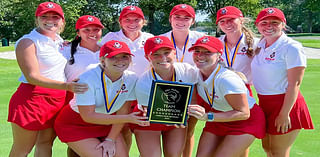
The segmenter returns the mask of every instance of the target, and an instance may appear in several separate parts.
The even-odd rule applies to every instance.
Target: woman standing
[[[252,92],[250,86],[252,84],[251,63],[253,56],[254,50],[258,42],[258,39],[254,38],[253,32],[244,25],[249,21],[249,20],[243,16],[242,12],[237,8],[233,6],[228,6],[218,10],[217,14],[216,23],[221,30],[226,34],[219,38],[224,45],[224,51],[222,54],[222,59],[226,64],[227,67],[231,67],[236,71],[241,72],[245,75],[247,79],[246,86],[250,92],[250,96],[252,96]]]
[[[36,144],[35,156],[51,156],[52,152],[52,145],[55,138],[55,134],[53,128],[53,123],[57,114],[63,106],[65,102],[66,90],[81,93],[87,91],[87,85],[73,82],[65,82],[64,68],[67,61],[58,51],[59,45],[63,42],[62,38],[58,35],[63,29],[64,25],[64,14],[62,9],[58,4],[51,2],[40,3],[35,12],[37,27],[28,34],[18,40],[16,46],[16,53],[17,61],[22,72],[22,76],[18,79],[21,83],[17,90],[13,95],[10,101],[9,110],[8,121],[11,122],[13,135],[13,143],[10,154],[11,157],[18,156],[27,156]]]
[[[171,24],[172,30],[162,35],[169,38],[173,44],[176,51],[176,62],[184,62],[189,64],[194,65],[193,59],[192,58],[192,54],[187,52],[190,47],[195,43],[197,39],[205,35],[204,33],[199,32],[195,31],[191,31],[190,28],[195,22],[195,15],[196,17],[195,10],[190,5],[184,4],[180,4],[173,7],[170,13],[169,21]],[[192,117],[188,120],[187,133],[187,139],[183,155],[185,157],[191,157],[194,143],[194,131],[196,124],[197,120]]]
[[[265,120],[263,112],[259,106],[256,103],[254,98],[250,96],[248,91],[242,79],[233,71],[229,70],[219,63],[220,58],[222,54],[223,45],[219,39],[209,36],[204,36],[198,40],[188,51],[193,51],[193,59],[197,67],[200,71],[199,76],[199,81],[197,86],[199,97],[197,100],[199,105],[189,105],[189,115],[198,118],[196,119],[207,121],[202,133],[198,147],[197,153],[197,157],[205,157],[209,156],[222,157],[228,157],[241,156],[256,138],[263,138],[265,134]]]
[[[126,43],[129,47],[131,51],[135,56],[132,61],[132,65],[130,66],[128,70],[136,72],[137,76],[141,74],[148,69],[149,64],[147,60],[145,60],[144,55],[144,50],[143,48],[145,43],[148,38],[153,37],[153,35],[149,33],[143,32],[141,31],[144,25],[146,25],[147,21],[145,20],[144,15],[142,11],[139,7],[135,6],[128,6],[123,8],[120,14],[119,21],[121,29],[120,31],[116,32],[110,32],[103,37],[100,43],[102,45],[106,42],[110,40],[118,40]]]
[[[138,104],[133,111],[143,111],[147,108],[150,95],[151,87],[153,80],[158,80],[173,81],[189,83],[195,84],[197,79],[196,80],[197,69],[186,63],[175,63],[175,50],[174,46],[168,38],[163,36],[155,36],[147,40],[144,48],[145,50],[145,55],[146,59],[150,62],[151,68],[142,75],[137,82],[135,89],[135,91],[137,98]],[[143,127],[135,125],[132,126],[136,139],[138,147],[141,157],[161,157],[162,152],[161,149],[161,136],[162,140],[163,150],[164,156],[175,157],[180,157],[182,153],[185,144],[186,134],[186,128],[177,128],[174,126],[169,126],[162,124],[152,124],[147,127]]]
[[[306,57],[301,44],[286,36],[286,34],[281,30],[285,29],[286,21],[285,17],[282,11],[276,8],[266,8],[259,13],[255,22],[258,29],[262,36],[262,39],[260,40],[256,54],[251,64],[253,77],[253,83],[258,94],[260,105],[265,113],[267,122],[267,136],[262,140],[262,144],[268,156],[274,156],[289,157],[291,147],[297,136],[302,128],[307,129],[313,129],[312,121],[305,101],[299,90],[302,81],[306,65]]]
[[[88,91],[83,94],[76,94],[76,102],[77,107],[66,106],[60,113],[55,122],[55,129],[60,140],[68,144],[75,152],[81,156],[98,157],[129,156],[126,146],[120,133],[124,123],[133,123],[144,126],[148,125],[149,121],[144,121],[145,117],[135,116],[139,113],[134,113],[128,114],[131,102],[131,101],[136,99],[133,92],[137,78],[135,74],[126,70],[131,62],[131,52],[127,45],[123,42],[112,40],[101,47],[100,54],[100,65],[80,75],[79,82],[88,84],[89,88]]]

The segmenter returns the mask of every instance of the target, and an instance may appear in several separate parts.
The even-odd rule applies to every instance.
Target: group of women
[[[35,145],[35,156],[52,156],[52,143],[56,136],[70,148],[68,156],[128,156],[131,143],[131,134],[134,134],[141,157],[159,157],[163,154],[167,157],[191,156],[194,143],[193,136],[197,120],[207,121],[200,138],[197,153],[198,157],[216,156],[248,156],[248,148],[256,138],[261,139],[263,147],[268,156],[289,156],[290,148],[301,129],[314,129],[305,101],[299,90],[306,65],[306,58],[301,44],[287,37],[284,32],[286,20],[282,11],[276,8],[265,8],[258,14],[255,24],[262,36],[260,40],[254,37],[252,32],[244,25],[248,20],[237,7],[229,6],[220,9],[217,13],[216,25],[226,34],[218,39],[189,29],[195,23],[195,11],[191,6],[184,4],[176,5],[170,13],[169,21],[173,30],[158,36],[140,31],[147,22],[141,9],[135,6],[124,7],[119,16],[120,32],[110,32],[101,39],[104,26],[97,17],[86,15],[82,16],[77,20],[75,28],[77,35],[70,45],[63,45],[59,35],[65,25],[63,9],[57,4],[49,1],[39,4],[35,14],[37,27],[17,41],[16,48],[17,61],[21,70],[20,85],[10,100],[8,121],[12,124],[13,143],[9,157],[27,156]],[[151,85],[154,80],[174,81],[194,84],[195,88],[188,110],[189,117],[187,126],[175,126],[151,123],[146,120],[146,109],[148,105]],[[253,84],[258,94],[259,106],[252,96],[251,85]]]

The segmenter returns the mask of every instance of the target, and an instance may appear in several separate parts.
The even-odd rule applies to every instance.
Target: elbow
[[[248,112],[244,112],[241,118],[241,120],[246,120],[250,118],[250,111]]]
[[[36,74],[34,73],[30,73],[28,74],[24,74],[25,77],[28,82],[28,83],[32,84],[36,84],[37,83],[36,79],[40,77]]]

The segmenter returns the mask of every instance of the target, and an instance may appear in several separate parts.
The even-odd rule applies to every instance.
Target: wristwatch
[[[207,115],[208,120],[206,120],[210,122],[214,121],[214,113],[212,112],[208,112]]]

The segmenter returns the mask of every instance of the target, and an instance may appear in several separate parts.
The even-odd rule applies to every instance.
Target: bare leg
[[[290,155],[290,151],[291,147],[294,142],[300,131],[300,129],[298,130],[294,130],[286,134],[280,135],[272,135],[268,134],[269,141],[269,146],[270,150],[269,151],[268,156],[273,157],[289,157]],[[262,142],[268,142],[266,141],[262,140],[264,141]],[[266,144],[262,143],[264,144],[262,145],[268,145]]]
[[[203,132],[200,138],[200,139],[197,152],[197,157],[212,157],[218,146],[220,144],[224,137],[218,136],[214,134],[207,132]]]
[[[186,138],[186,134],[187,130],[184,128],[176,128],[171,130],[163,132],[162,137],[163,144],[164,154],[165,157],[181,157],[184,147]]]
[[[187,131],[186,142],[185,147],[183,153],[183,157],[191,157],[192,155],[194,144],[194,132],[197,121],[197,119],[193,117],[190,117],[188,121]]]
[[[79,155],[68,146],[67,151],[67,156],[70,157],[81,157]]]
[[[141,157],[161,157],[162,152],[161,151],[161,143],[160,139],[161,133],[160,131],[151,131],[139,130],[135,130],[134,132],[136,139],[136,143],[137,143],[140,154]]]
[[[52,155],[52,149],[53,143],[56,137],[56,135],[53,128],[49,128],[44,130],[39,131],[37,138],[36,145],[35,153],[34,156],[37,157],[51,157]]]
[[[245,134],[241,135],[227,135],[220,144],[214,154],[215,157],[232,157],[239,156],[239,154],[243,153],[253,142],[255,139],[256,138],[252,135],[248,134]]]
[[[124,127],[123,127],[121,132],[127,147],[129,153],[132,143],[132,133],[128,125],[126,124],[125,123]]]
[[[13,136],[13,144],[10,153],[9,157],[26,157],[31,151],[36,142],[38,131],[33,131],[27,130],[21,127],[14,123],[11,123]]]

